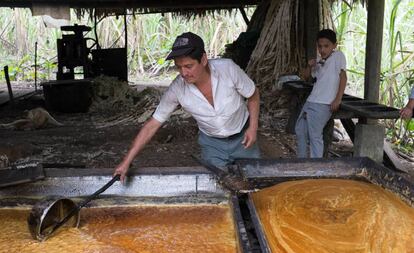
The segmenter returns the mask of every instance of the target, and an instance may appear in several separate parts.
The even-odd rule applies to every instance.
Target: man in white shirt
[[[177,37],[167,60],[173,59],[178,70],[179,74],[171,84],[163,96],[151,119],[147,121],[139,132],[127,154],[115,170],[114,175],[120,174],[122,182],[132,161],[136,156],[150,140],[179,104],[193,116],[197,122],[200,131],[198,141],[201,147],[202,158],[211,164],[221,167],[231,163],[235,158],[260,158],[259,149],[256,141],[258,124],[260,96],[258,90],[251,79],[230,59],[222,59],[208,60],[204,47],[204,42],[198,35],[188,32]]]

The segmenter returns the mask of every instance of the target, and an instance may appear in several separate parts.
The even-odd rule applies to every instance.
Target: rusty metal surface
[[[245,178],[250,179],[273,178],[308,177],[317,177],[327,175],[331,175],[339,177],[350,176],[354,175],[361,164],[361,160],[352,158],[331,159],[319,158],[314,159],[300,158],[296,158],[292,159],[259,159],[237,160],[237,163],[242,174]]]

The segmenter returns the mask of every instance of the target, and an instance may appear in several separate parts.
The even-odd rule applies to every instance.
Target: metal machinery
[[[88,55],[90,50],[87,46],[87,41],[88,39],[84,37],[84,32],[90,31],[92,28],[82,25],[75,25],[73,26],[62,26],[61,29],[62,31],[73,32],[73,34],[63,34],[61,39],[57,39],[58,65],[57,80],[62,80],[75,79],[75,67],[83,67],[84,78],[90,77],[90,71],[89,73],[90,65],[88,62]]]
[[[89,78],[93,76],[92,70],[92,62],[89,58],[90,49],[87,45],[87,40],[93,39],[83,37],[85,32],[91,31],[91,27],[76,24],[73,26],[61,26],[62,32],[72,32],[68,34],[62,34],[62,38],[57,40],[58,70],[56,80],[42,83],[43,91],[47,108],[53,110],[63,112],[86,112],[91,104],[91,86]],[[75,80],[75,74],[83,74],[83,79]],[[81,72],[78,67],[82,68]]]
[[[75,67],[82,67],[84,78],[96,77],[102,74],[105,75],[118,77],[120,80],[127,81],[127,57],[126,48],[117,48],[101,49],[97,41],[91,38],[84,37],[85,32],[91,31],[91,28],[87,26],[74,24],[74,26],[62,26],[61,28],[62,32],[72,32],[72,34],[63,34],[61,39],[57,39],[58,61],[58,65],[57,80],[70,80],[75,79],[75,74],[82,74],[79,72],[75,72]],[[89,40],[95,41],[92,46],[88,47],[87,42]],[[92,57],[89,57],[91,53]],[[96,49],[91,48],[96,47]]]
[[[116,77],[120,80],[124,81],[128,81],[127,61],[127,48],[115,48],[101,49],[98,42],[94,39],[85,37],[85,32],[91,31],[91,27],[76,24],[73,26],[61,26],[62,32],[70,32],[67,34],[63,34],[61,39],[57,39],[58,67],[57,80],[42,83],[47,108],[53,110],[63,112],[87,112],[92,100],[92,78],[101,75]],[[79,74],[83,74],[82,80],[74,76]],[[87,41],[93,41],[89,47]]]

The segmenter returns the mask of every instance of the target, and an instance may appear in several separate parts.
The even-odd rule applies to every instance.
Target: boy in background
[[[307,152],[307,146],[308,140],[310,145],[310,157],[313,158],[323,157],[324,146],[323,139],[323,131],[324,127],[330,118],[333,112],[338,110],[343,96],[347,80],[346,71],[346,60],[344,54],[336,49],[337,43],[335,32],[329,29],[325,29],[318,32],[317,37],[317,41],[318,57],[308,61],[308,65],[303,74],[306,80],[311,76],[317,79],[314,85],[311,93],[303,107],[295,126],[295,130],[297,138],[297,156],[301,158],[308,157]]]

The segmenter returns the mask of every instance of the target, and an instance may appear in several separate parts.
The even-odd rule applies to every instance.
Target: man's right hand
[[[127,171],[128,171],[130,165],[123,162],[123,163],[120,164],[116,167],[113,175],[115,176],[119,174],[120,176],[120,180],[123,184],[124,183]]]

